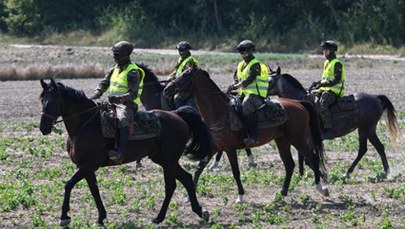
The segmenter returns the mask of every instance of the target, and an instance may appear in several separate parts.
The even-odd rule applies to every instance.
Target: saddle
[[[329,108],[329,109],[333,114],[334,117],[338,117],[340,118],[353,115],[354,114],[359,112],[358,107],[358,105],[355,99],[353,94],[350,95],[337,98],[336,102],[332,104]],[[316,105],[317,109],[319,106],[319,102],[317,98],[316,99],[314,95],[314,98],[310,97],[307,98],[313,101]]]
[[[281,125],[288,120],[287,114],[284,108],[277,100],[271,99],[266,99],[261,107],[256,111],[258,122],[257,128],[262,129],[269,128]],[[229,121],[230,127],[232,131],[240,131],[244,126],[243,119],[242,105],[237,98],[232,98],[229,103],[229,116],[230,114]]]
[[[152,112],[139,110],[134,116],[134,120],[129,126],[129,135],[128,140],[141,140],[151,138],[158,136],[161,128],[161,124],[157,116]],[[101,127],[103,136],[107,138],[116,138],[117,125],[118,121],[116,117],[116,114],[114,105],[109,103],[102,103],[99,107]]]

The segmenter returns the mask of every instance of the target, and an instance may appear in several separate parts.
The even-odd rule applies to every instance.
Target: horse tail
[[[393,105],[386,95],[377,95],[378,99],[381,101],[384,111],[387,111],[387,116],[389,132],[391,137],[391,143],[394,145],[396,145],[396,141],[398,136],[398,125],[397,118],[395,114],[395,109]]]
[[[198,111],[190,106],[183,106],[174,111],[188,124],[191,131],[191,142],[187,146],[184,153],[186,155],[192,160],[201,160],[212,154],[213,148],[213,140],[209,129],[203,121]]]
[[[301,100],[300,102],[306,109],[309,112],[310,116],[310,128],[312,141],[314,146],[315,154],[318,156],[319,160],[319,165],[321,174],[324,179],[326,179],[327,175],[326,166],[325,168],[324,150],[321,130],[317,113],[313,106],[310,102]]]

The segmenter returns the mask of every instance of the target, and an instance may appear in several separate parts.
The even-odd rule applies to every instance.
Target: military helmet
[[[113,45],[112,50],[114,54],[114,55],[123,56],[129,56],[131,54],[133,50],[133,45],[126,41],[121,41]]]
[[[190,50],[192,48],[190,44],[188,44],[190,43],[186,41],[182,41],[180,42],[176,45],[176,49],[178,49],[180,51]]]
[[[250,40],[243,40],[242,43],[241,41],[237,47],[237,51],[239,52],[250,51],[255,51],[255,44]]]
[[[323,49],[327,49],[331,50],[336,51],[338,50],[338,46],[337,43],[331,40],[326,40],[328,41],[322,41],[321,46]]]

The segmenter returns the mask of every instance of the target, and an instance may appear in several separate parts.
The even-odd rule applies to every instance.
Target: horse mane
[[[151,83],[155,82],[159,84],[160,85],[158,77],[154,74],[152,70],[145,64],[141,63],[137,63],[138,66],[145,72],[144,83],[146,82]],[[162,85],[161,87],[163,87]]]
[[[216,88],[215,89],[221,92],[223,91],[218,87],[218,86],[210,77],[209,73],[205,70],[199,68],[198,71],[198,72],[202,72],[202,75],[208,79],[211,85],[212,85]],[[224,92],[223,95],[225,96]]]
[[[300,82],[295,78],[289,74],[282,74],[281,77],[282,77],[289,82],[294,86],[299,89],[306,91],[306,90]]]
[[[59,89],[62,91],[63,91],[64,95],[71,99],[72,100],[77,101],[86,100],[84,99],[88,100],[87,96],[85,94],[82,90],[78,90],[68,86],[63,85],[62,83],[58,82],[57,84]]]

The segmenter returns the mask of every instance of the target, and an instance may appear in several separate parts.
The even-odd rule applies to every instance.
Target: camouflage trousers
[[[336,102],[337,98],[337,95],[333,93],[328,91],[324,91],[321,95],[320,100],[320,111],[321,117],[323,121],[325,129],[326,128],[331,128],[332,126],[332,114],[329,109],[329,108],[332,104]]]
[[[263,105],[264,99],[258,95],[250,94],[246,96],[245,96],[242,101],[243,115],[245,116],[254,112],[262,105]]]
[[[134,115],[136,112],[136,106],[129,106],[122,104],[116,104],[116,113],[118,121],[118,128],[121,128],[129,125],[129,123],[133,121]]]

